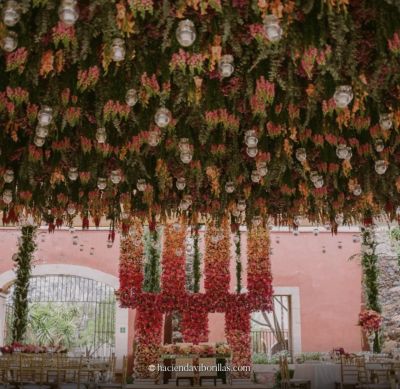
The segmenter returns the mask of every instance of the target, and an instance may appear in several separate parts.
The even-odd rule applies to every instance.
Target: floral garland
[[[269,258],[270,239],[268,230],[264,227],[260,226],[261,227],[253,227],[248,234],[248,256],[247,279],[247,286],[249,294],[250,303],[253,309],[268,311],[272,309],[272,298],[273,294],[272,281],[271,266]]]
[[[121,236],[120,249],[119,275],[120,285],[118,295],[122,306],[128,306],[131,298],[132,297],[141,293],[144,278],[143,269],[143,258],[144,254],[143,235],[143,228],[141,222],[136,222],[130,230],[130,233],[124,236]]]
[[[199,294],[191,295],[185,308],[182,313],[181,324],[181,329],[183,337],[184,342],[198,344],[201,342],[207,342],[209,333],[208,326],[208,311],[207,307],[204,303],[204,296]]]
[[[363,310],[359,315],[359,325],[368,333],[372,334],[378,332],[382,324],[382,319],[381,314],[373,310]]]
[[[221,226],[217,227],[214,223],[209,225],[206,231],[205,239],[206,243],[206,248],[204,260],[205,291],[209,298],[214,304],[216,311],[222,312],[225,311],[229,291],[230,275],[229,267],[230,257],[230,230],[227,222],[225,219]]]
[[[156,227],[155,222],[150,222],[148,230],[145,234],[145,247],[146,261],[144,271],[145,272],[143,290],[146,292],[160,292],[160,240],[159,231]]]
[[[238,368],[246,366],[251,366],[251,339],[250,332],[251,330],[250,313],[247,309],[244,309],[240,306],[235,306],[227,311],[225,312],[225,330],[227,341],[232,352],[232,366]],[[248,378],[251,372],[237,371],[232,375],[235,377],[244,377]]]
[[[238,227],[235,233],[234,240],[235,245],[236,265],[236,293],[240,293],[242,289],[242,272],[241,251],[241,234]]]
[[[155,304],[152,304],[140,306],[136,311],[135,326],[135,338],[134,342],[135,346],[134,353],[134,368],[135,376],[142,378],[154,378],[158,372],[149,372],[149,365],[157,365],[159,358],[162,335],[163,315]]]
[[[16,278],[13,299],[14,312],[13,313],[12,338],[13,343],[23,341],[27,329],[28,309],[28,297],[29,283],[31,274],[33,254],[36,248],[35,238],[37,227],[30,224],[25,224],[21,230],[22,235],[19,241],[18,253],[13,256],[13,260],[15,264],[15,268]]]
[[[199,247],[199,228],[200,228],[199,224],[196,224],[194,228],[194,233],[192,233],[193,237],[193,247],[194,251],[193,258],[193,292],[197,294],[200,290],[200,284],[201,272],[200,268],[201,262],[201,255]]]

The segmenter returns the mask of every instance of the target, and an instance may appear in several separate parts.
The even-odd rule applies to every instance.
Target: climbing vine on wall
[[[36,232],[36,227],[32,225],[26,225],[22,227],[22,234],[19,240],[18,252],[13,258],[16,277],[13,299],[14,312],[12,330],[12,338],[13,342],[21,342],[23,341],[27,326],[28,310],[28,300],[27,298],[31,274],[33,254],[36,248],[35,238]]]
[[[239,229],[238,229],[235,234],[234,239],[235,246],[236,264],[236,292],[239,293],[241,292],[242,286],[241,280],[242,274],[241,252],[241,235]]]

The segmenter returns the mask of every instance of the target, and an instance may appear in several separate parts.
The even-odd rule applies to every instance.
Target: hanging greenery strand
[[[160,292],[160,250],[159,233],[158,229],[154,226],[150,225],[148,230],[145,235],[145,252],[147,258],[145,266],[145,273],[143,290],[146,292]]]
[[[200,284],[201,272],[200,268],[201,260],[201,255],[199,247],[199,231],[200,227],[197,223],[194,229],[193,240],[194,251],[193,264],[193,276],[194,280],[193,287],[193,292],[197,294],[200,290]]]
[[[32,225],[27,225],[22,227],[22,234],[19,245],[18,252],[13,259],[15,264],[14,270],[15,268],[16,278],[13,299],[14,312],[12,330],[12,338],[13,342],[23,342],[27,327],[28,309],[28,299],[27,299],[32,266],[32,262],[33,254],[36,248],[35,237],[37,228]]]
[[[241,235],[239,229],[238,229],[235,236],[235,244],[236,264],[236,292],[240,294],[242,287],[242,281],[241,283],[242,277],[242,272],[241,251]]]

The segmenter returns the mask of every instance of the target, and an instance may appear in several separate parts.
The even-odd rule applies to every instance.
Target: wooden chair
[[[0,389],[7,388],[9,384],[9,368],[8,370],[9,363],[9,359],[10,358],[2,356],[4,357],[0,357]]]
[[[115,388],[119,389],[117,388],[125,389],[127,382],[128,361],[127,357],[125,356],[123,357],[122,372],[122,376],[121,381],[120,383],[114,382],[102,382],[96,383],[96,387],[99,388],[105,388],[103,389],[109,388],[113,389]],[[113,357],[112,360],[112,365],[109,367],[113,368],[113,364],[115,367],[115,357]]]
[[[199,382],[200,386],[202,385],[202,381],[206,379],[213,379],[215,387],[217,383],[218,373],[216,367],[217,369],[217,363],[216,358],[199,358]],[[202,371],[202,368],[204,368],[207,370]]]
[[[175,361],[176,370],[175,374],[176,382],[176,386],[180,386],[179,385],[180,380],[187,379],[190,381],[192,387],[194,384],[194,380],[195,376],[193,366],[193,359],[191,358],[177,358]],[[187,366],[192,366],[192,369],[189,368],[190,371],[183,370],[184,369],[182,368]],[[181,367],[182,371],[179,371],[179,367]]]
[[[279,364],[280,364],[281,382],[281,389],[298,388],[307,389],[311,389],[311,381],[307,380],[299,379],[291,379],[290,377],[290,373],[288,365],[288,362],[286,357],[280,357]]]

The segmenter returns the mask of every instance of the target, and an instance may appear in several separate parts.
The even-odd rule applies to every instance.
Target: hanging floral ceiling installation
[[[316,1],[218,0],[165,1],[139,0],[63,0],[3,1],[0,28],[0,133],[1,206],[5,212],[4,222],[13,222],[24,207],[52,225],[59,225],[80,213],[86,222],[91,215],[96,224],[101,217],[129,221],[130,215],[166,217],[170,213],[208,214],[221,219],[224,212],[240,215],[239,202],[245,203],[247,222],[255,215],[272,216],[284,224],[300,214],[314,221],[335,222],[335,216],[344,215],[344,222],[352,222],[383,210],[393,217],[399,204],[400,120],[400,31],[399,1],[333,0]],[[121,198],[129,205],[121,210]]]

